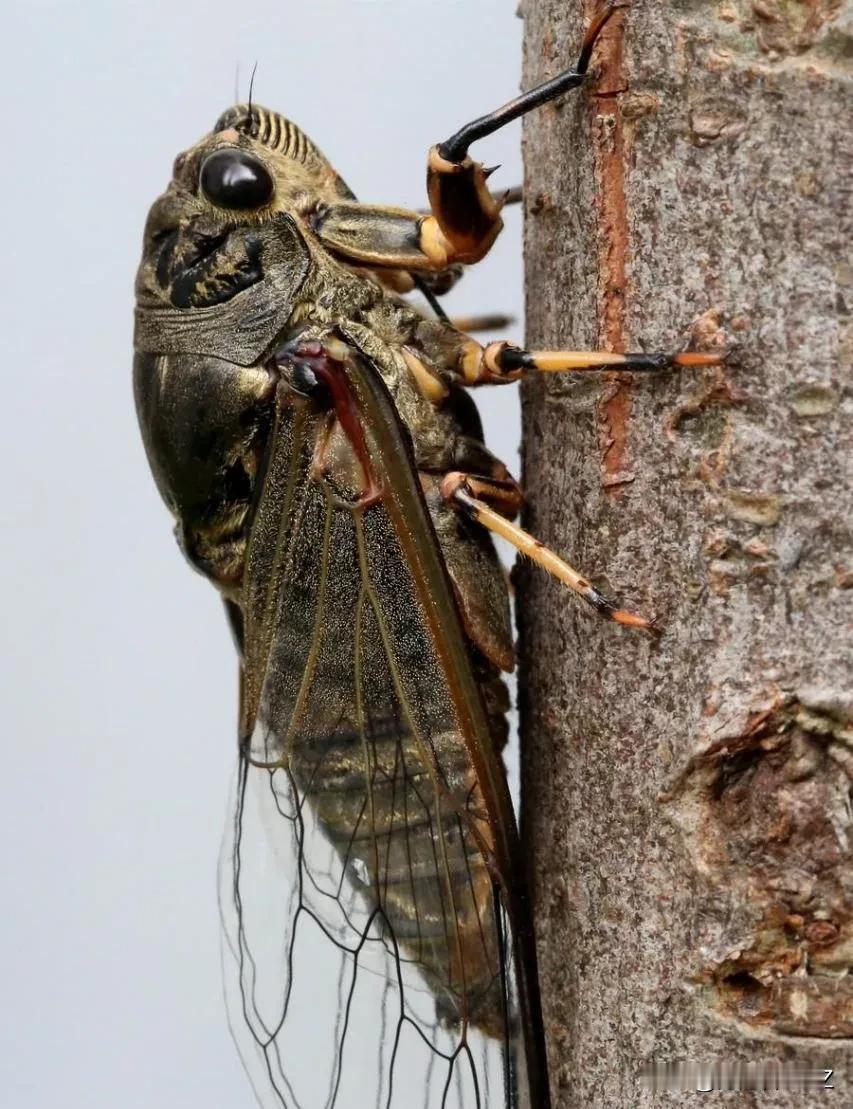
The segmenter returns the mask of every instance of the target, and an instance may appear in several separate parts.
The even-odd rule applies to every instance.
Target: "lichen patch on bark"
[[[843,0],[751,0],[751,8],[755,18],[757,39],[762,49],[783,54],[800,53],[810,48],[815,42],[826,24],[837,17],[841,9]]]
[[[845,0],[721,0],[715,6],[701,5],[711,9],[716,20],[731,26],[744,44],[753,38],[760,51],[771,58],[782,58],[803,54],[825,38],[828,30],[843,11]]]

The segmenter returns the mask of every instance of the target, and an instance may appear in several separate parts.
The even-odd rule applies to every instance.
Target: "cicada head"
[[[264,223],[280,212],[302,217],[320,202],[352,198],[352,193],[315,145],[298,127],[282,116],[261,106],[240,104],[228,109],[218,118],[211,133],[174,160],[172,189],[211,221],[226,226]]]
[[[298,128],[278,114],[258,106],[238,105],[222,114],[209,134],[175,158],[170,186],[152,207],[145,230],[143,260],[137,280],[137,300],[151,304],[166,304],[179,309],[208,307],[225,302],[263,279],[269,260],[265,244],[285,240],[285,251],[305,254],[299,231],[300,219],[321,201],[351,196],[349,190],[320,152]]]
[[[352,197],[352,193],[322,154],[300,129],[280,115],[257,105],[236,105],[222,114],[211,132],[175,159],[171,181],[165,193],[155,202],[146,225],[143,261],[137,280],[137,299],[151,303],[165,303],[177,308],[204,307],[220,304],[262,279],[264,273],[263,240],[272,238],[299,239],[300,220],[320,203]]]

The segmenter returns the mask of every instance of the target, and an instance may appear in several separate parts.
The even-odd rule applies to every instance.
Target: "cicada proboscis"
[[[223,597],[240,653],[239,769],[221,868],[224,957],[232,1029],[261,1104],[282,1109],[548,1107],[549,1099],[532,930],[513,812],[502,763],[508,697],[500,675],[514,666],[507,588],[489,533],[499,533],[611,619],[646,628],[648,621],[612,603],[571,567],[514,524],[522,493],[504,465],[487,450],[468,386],[508,383],[535,371],[640,370],[713,362],[714,356],[525,351],[502,341],[482,346],[444,316],[435,299],[467,265],[483,259],[501,229],[501,205],[467,148],[510,120],[582,83],[610,4],[593,20],[574,68],[463,128],[428,153],[428,213],[360,203],[315,145],[290,120],[251,103],[226,110],[209,135],[176,159],[171,183],[149,213],[137,283],[135,392],[148,457],[188,560],[212,581]],[[404,298],[418,284],[436,312],[427,317]]]

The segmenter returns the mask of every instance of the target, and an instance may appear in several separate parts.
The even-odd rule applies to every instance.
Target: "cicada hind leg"
[[[442,495],[453,508],[509,543],[522,555],[539,565],[586,602],[601,616],[626,626],[642,629],[653,633],[657,631],[653,621],[635,612],[620,606],[591,583],[587,578],[538,539],[513,522],[523,503],[523,494],[514,479],[500,480],[459,472],[451,472],[446,475],[441,484]]]

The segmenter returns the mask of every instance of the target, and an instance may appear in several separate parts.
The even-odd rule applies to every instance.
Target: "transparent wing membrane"
[[[360,878],[352,881],[341,858],[306,805],[300,815],[297,789],[287,772],[255,768],[244,761],[235,788],[235,819],[226,837],[221,870],[226,990],[231,1026],[260,1104],[266,1107],[424,1107],[428,1109],[456,1109],[517,1104],[506,1093],[510,1043],[442,1011],[441,999],[411,948],[397,933]]]

